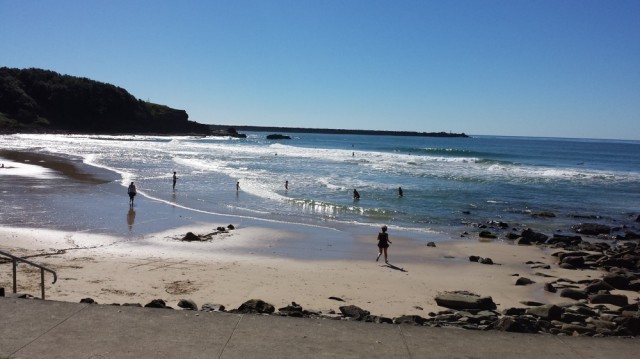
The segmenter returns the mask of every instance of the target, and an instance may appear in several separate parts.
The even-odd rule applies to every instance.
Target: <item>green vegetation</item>
[[[55,72],[41,69],[17,69],[2,67],[0,71],[0,132],[55,131],[90,133],[142,133],[175,134],[186,133],[209,134],[208,126],[188,120],[188,114],[183,110],[177,110],[161,105],[146,102],[137,99],[122,88],[88,79],[59,74]]]

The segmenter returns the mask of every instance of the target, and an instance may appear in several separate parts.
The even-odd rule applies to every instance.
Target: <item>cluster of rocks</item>
[[[226,228],[222,226],[216,227],[216,231],[206,234],[198,235],[191,232],[187,232],[185,236],[181,237],[180,240],[189,242],[196,241],[209,241],[213,239],[213,237],[219,234],[226,234],[230,231],[235,229],[235,225],[229,224]]]
[[[584,303],[576,303],[557,305],[552,305],[533,302],[524,302],[522,308],[510,308],[499,312],[491,297],[484,297],[464,291],[441,293],[435,297],[436,304],[448,309],[436,313],[430,312],[427,317],[416,315],[407,315],[391,318],[373,315],[368,311],[354,305],[339,306],[339,314],[332,310],[326,313],[320,311],[306,310],[294,302],[277,310],[273,305],[259,299],[248,300],[235,309],[227,310],[224,305],[207,303],[199,309],[194,301],[187,299],[180,300],[177,306],[185,310],[208,312],[223,312],[245,314],[275,315],[293,317],[338,320],[348,320],[387,324],[404,324],[435,327],[454,327],[473,330],[493,330],[526,333],[545,333],[557,335],[608,336],[640,336],[640,311],[637,303],[621,307],[617,310],[612,310],[602,304],[591,306]],[[166,309],[174,309],[161,299],[155,299],[145,305],[127,302],[122,306],[131,306]],[[86,303],[97,304],[92,298],[85,298],[80,301]]]

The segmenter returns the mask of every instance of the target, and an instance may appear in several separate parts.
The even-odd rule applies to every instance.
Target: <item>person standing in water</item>
[[[286,180],[285,183],[285,190],[288,190],[288,180]]]
[[[398,195],[399,197],[403,197],[403,191],[401,187],[399,187],[398,190]]]
[[[236,186],[236,191],[238,192],[240,189],[239,181],[237,181]]]
[[[128,192],[129,198],[129,202],[130,206],[133,206],[134,202],[134,198],[136,195],[137,194],[136,187],[134,184],[134,182],[130,182],[132,183],[128,186],[127,194]]]
[[[173,190],[175,190],[175,189],[177,178],[176,172],[174,170],[173,175]]]
[[[386,232],[388,227],[384,224],[381,228],[382,232],[381,231],[378,235],[378,246],[379,252],[376,261],[378,261],[381,255],[384,253],[385,263],[389,264],[388,263],[388,259],[387,250],[389,246],[392,242],[389,240],[389,236]]]
[[[358,200],[360,199],[360,195],[359,192],[355,189],[354,188],[353,194],[353,198],[354,200]]]

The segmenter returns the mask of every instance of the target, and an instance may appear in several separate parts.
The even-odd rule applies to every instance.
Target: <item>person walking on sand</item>
[[[129,202],[130,206],[133,206],[134,202],[134,197],[135,197],[137,193],[136,191],[136,187],[134,184],[134,182],[131,182],[131,183],[128,187]]]
[[[376,261],[378,261],[381,255],[384,253],[385,263],[389,264],[388,263],[388,259],[387,250],[389,246],[392,242],[389,240],[389,236],[386,232],[388,227],[384,224],[381,228],[382,232],[381,231],[378,235],[378,246],[379,252]]]
[[[174,170],[173,175],[173,190],[175,190],[175,189],[177,178],[176,172]]]

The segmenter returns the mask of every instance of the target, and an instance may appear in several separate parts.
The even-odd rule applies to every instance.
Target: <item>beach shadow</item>
[[[386,267],[403,272],[407,272],[408,271],[403,268],[401,268],[389,263],[386,263],[386,264],[382,266]]]

